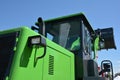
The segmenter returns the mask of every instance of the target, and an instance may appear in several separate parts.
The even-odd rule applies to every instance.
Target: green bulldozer
[[[104,60],[101,64],[101,68],[102,69],[98,70],[98,66],[97,59],[98,58],[97,53],[100,50],[107,49],[116,49],[115,43],[114,40],[113,29],[112,27],[108,28],[102,29],[93,30],[87,19],[82,12],[77,14],[74,14],[60,17],[43,21],[41,17],[38,18],[37,22],[35,22],[35,25],[30,28],[25,26],[24,26],[17,28],[0,31],[0,80],[113,80],[113,67],[111,61],[107,60]]]

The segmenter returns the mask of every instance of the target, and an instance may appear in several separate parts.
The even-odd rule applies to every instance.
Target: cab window
[[[46,23],[47,33],[48,34],[50,35],[47,35],[47,39],[48,38],[51,40],[56,43],[69,50],[75,50],[80,49],[80,30],[81,32],[80,27],[80,23],[81,25],[80,20],[65,20],[63,21],[55,22],[47,24]],[[50,36],[52,36],[52,38],[50,39]]]

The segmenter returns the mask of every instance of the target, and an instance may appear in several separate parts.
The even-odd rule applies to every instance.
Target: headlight
[[[28,46],[30,47],[34,45],[41,46],[46,46],[46,39],[42,37],[39,35],[35,36],[32,36],[28,38]]]
[[[41,36],[37,35],[38,36],[32,36],[28,38],[28,45],[29,47],[35,45],[40,45],[41,43]]]
[[[33,45],[40,44],[40,40],[41,42],[40,37],[34,37],[32,38],[31,39],[31,44]]]

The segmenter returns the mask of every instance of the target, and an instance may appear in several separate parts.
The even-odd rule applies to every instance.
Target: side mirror
[[[99,75],[104,74],[105,76],[103,77],[106,77],[110,79],[111,80],[113,80],[113,66],[111,61],[109,60],[105,60],[101,62],[101,70],[99,74]]]
[[[110,63],[103,63],[103,67],[105,71],[106,72],[110,72],[110,66],[111,68]]]

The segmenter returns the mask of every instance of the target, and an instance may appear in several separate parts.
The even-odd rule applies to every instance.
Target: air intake
[[[50,75],[54,75],[54,56],[50,55],[49,56],[49,69],[48,74]]]

